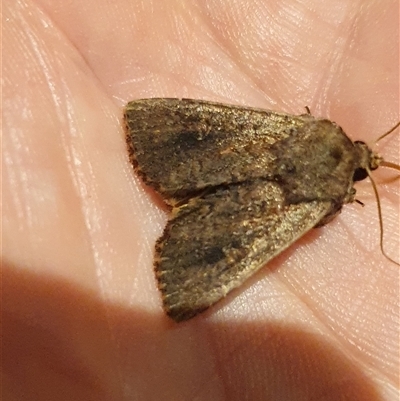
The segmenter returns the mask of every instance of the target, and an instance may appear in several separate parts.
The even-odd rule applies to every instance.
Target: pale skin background
[[[379,248],[379,230],[375,200],[368,179],[357,186],[357,197],[367,206],[347,205],[340,216],[327,226],[311,232],[214,308],[186,323],[175,325],[163,313],[152,270],[153,246],[167,219],[161,200],[134,175],[128,161],[121,120],[123,105],[131,99],[159,96],[201,98],[302,114],[307,104],[313,113],[337,121],[352,139],[371,141],[399,120],[399,5],[397,0],[283,1],[240,0],[220,1],[137,0],[123,1],[14,1],[3,2],[2,184],[3,368],[3,399],[12,400],[325,400],[398,400],[399,391],[399,267],[384,258]],[[382,168],[375,176],[380,193],[384,217],[386,252],[399,261],[399,186],[395,173]],[[399,163],[399,132],[381,142],[378,148],[387,160]]]

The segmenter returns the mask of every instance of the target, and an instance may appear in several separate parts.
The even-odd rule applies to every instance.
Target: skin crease
[[[379,248],[379,228],[373,191],[367,180],[357,185],[357,196],[366,206],[347,205],[339,217],[322,229],[313,230],[218,305],[194,319],[176,326],[163,313],[152,270],[153,246],[166,221],[162,201],[133,174],[128,158],[121,121],[123,105],[132,99],[158,96],[199,98],[302,114],[307,104],[314,115],[326,116],[340,124],[352,140],[371,141],[397,123],[399,106],[398,2],[393,0],[362,2],[272,1],[188,2],[174,1],[61,2],[5,2],[3,9],[3,168],[2,257],[3,395],[6,400],[177,400],[394,400],[398,398],[399,267],[384,258]],[[386,252],[398,261],[399,226],[398,185],[395,173],[381,169],[374,173],[382,201]],[[381,142],[379,149],[387,160],[398,163],[398,132]]]

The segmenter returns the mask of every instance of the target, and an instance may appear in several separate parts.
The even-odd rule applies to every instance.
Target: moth
[[[132,101],[126,105],[124,116],[129,157],[138,175],[161,195],[170,210],[167,226],[155,246],[155,272],[165,312],[177,322],[192,318],[224,297],[273,258],[314,227],[323,226],[337,216],[343,205],[355,201],[354,183],[367,177],[371,171],[387,163],[363,142],[352,142],[340,127],[330,120],[314,117],[310,113],[294,115],[259,109],[188,99],[154,98]]]

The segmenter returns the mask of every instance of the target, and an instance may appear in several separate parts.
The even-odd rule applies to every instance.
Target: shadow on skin
[[[235,400],[284,400],[297,401],[322,400],[382,401],[370,379],[348,358],[320,336],[295,327],[277,323],[228,321],[220,323],[199,317],[183,324],[175,324],[159,312],[155,313],[103,302],[97,295],[59,278],[34,274],[3,263],[3,399],[58,400],[145,400],[162,399],[166,401],[179,399],[186,400],[220,399]]]

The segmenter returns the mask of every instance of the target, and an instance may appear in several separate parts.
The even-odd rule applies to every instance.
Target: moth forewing
[[[127,140],[130,159],[145,182],[153,187],[167,199],[171,197],[182,197],[205,188],[232,183],[239,183],[259,177],[264,178],[272,173],[276,160],[269,150],[272,144],[290,136],[292,131],[300,131],[307,121],[315,121],[313,116],[295,116],[263,110],[188,99],[156,99],[139,100],[128,103],[125,110],[125,123],[127,127]]]
[[[277,184],[266,181],[259,180],[254,182],[246,183],[219,189],[203,197],[190,202],[176,213],[174,218],[169,221],[162,237],[158,240],[156,248],[156,273],[162,295],[164,308],[169,316],[178,321],[189,319],[209,307],[241,284],[270,260],[289,246],[307,231],[314,227],[331,206],[328,202],[308,202],[304,204],[285,205],[282,191]]]

